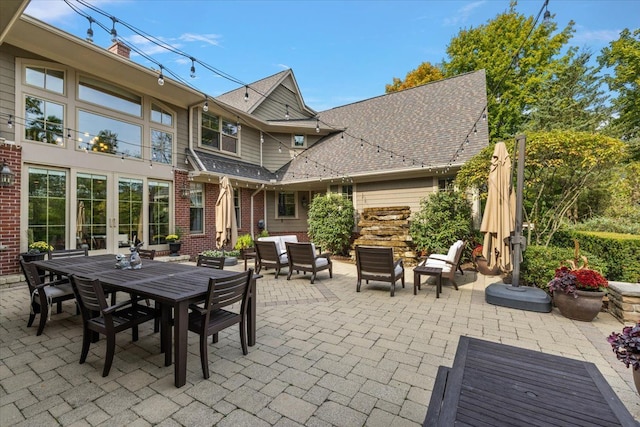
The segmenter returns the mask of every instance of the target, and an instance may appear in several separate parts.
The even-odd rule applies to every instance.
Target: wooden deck
[[[423,426],[564,426],[638,426],[636,422],[593,363],[548,354],[468,337],[461,337],[452,368],[440,367],[438,372],[427,413]]]

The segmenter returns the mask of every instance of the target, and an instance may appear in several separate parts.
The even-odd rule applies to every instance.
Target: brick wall
[[[0,245],[3,247],[0,250],[0,275],[16,274],[19,273],[19,265],[18,261],[20,250],[20,199],[21,177],[21,167],[22,149],[12,144],[0,144],[0,167],[3,160],[15,175],[14,186],[6,187],[0,187]]]

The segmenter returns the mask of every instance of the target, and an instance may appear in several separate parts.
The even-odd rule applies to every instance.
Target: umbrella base
[[[505,307],[537,312],[551,312],[552,308],[551,298],[544,290],[532,287],[514,286],[502,283],[494,283],[485,288],[485,298],[487,303]]]

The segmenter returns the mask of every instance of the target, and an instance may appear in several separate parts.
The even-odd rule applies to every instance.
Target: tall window
[[[28,206],[28,237],[29,243],[36,241],[45,241],[57,249],[66,249],[66,201],[67,175],[66,171],[30,167],[28,171],[29,175]]]
[[[278,205],[277,207],[278,217],[295,217],[296,212],[295,193],[291,192],[280,192],[278,195]]]
[[[236,224],[239,229],[241,226],[241,218],[240,211],[241,213],[240,204],[240,190],[236,188],[234,190],[234,210],[236,218]]]
[[[353,186],[351,185],[343,185],[342,188],[342,195],[349,200],[353,200]]]
[[[64,94],[64,72],[59,70],[54,70],[42,67],[28,66],[25,69],[25,83],[32,86],[59,94]]]
[[[76,246],[87,245],[91,250],[96,249],[106,249],[107,221],[107,177],[104,175],[100,175],[85,173],[78,173],[76,177],[77,208],[76,227]]]
[[[113,154],[120,154],[124,156],[138,158],[142,157],[141,147],[142,141],[142,127],[130,123],[85,111],[78,111],[78,123],[80,134],[78,142],[79,148],[89,151]]]
[[[166,243],[165,236],[170,233],[169,229],[170,209],[170,187],[168,182],[148,181],[149,197],[149,230],[150,242],[153,244],[162,244]]]
[[[120,247],[127,247],[138,240],[142,240],[143,236],[143,181],[140,179],[124,178],[120,178],[118,184],[118,245]]]
[[[172,134],[158,130],[152,129],[151,134],[152,161],[169,164],[172,164],[172,153],[173,149]]]
[[[81,76],[78,86],[78,95],[79,99],[98,105],[103,108],[109,108],[113,110],[141,118],[142,112],[142,98],[131,92],[106,82],[85,76]]]
[[[204,203],[203,199],[204,195],[203,184],[192,182],[190,185],[190,233],[204,233],[204,227],[203,222],[204,214]]]
[[[63,123],[64,115],[64,106],[50,101],[30,96],[25,96],[25,116],[26,120],[25,127],[25,139],[35,141],[40,141],[46,143],[64,145]]]

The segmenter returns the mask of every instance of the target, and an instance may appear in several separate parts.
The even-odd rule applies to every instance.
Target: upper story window
[[[439,191],[453,191],[454,189],[454,184],[453,186],[454,178],[452,177],[448,177],[450,178],[439,179],[438,182]]]
[[[174,126],[173,125],[173,114],[167,111],[161,107],[153,103],[152,102],[151,111],[151,121],[170,127]]]
[[[78,85],[78,95],[79,99],[104,107],[117,111],[138,117],[142,116],[142,98],[128,91],[106,82],[95,79],[85,76],[81,76]]]
[[[124,156],[138,158],[142,158],[142,127],[134,124],[89,112],[80,110],[78,113],[78,125],[79,131],[78,144],[78,148],[89,151],[113,154],[120,154]]]
[[[277,216],[278,218],[287,217],[296,217],[296,198],[294,192],[279,192],[278,195]]]
[[[207,147],[234,154],[238,154],[238,128],[236,123],[227,120],[214,115],[209,114],[202,112],[201,140],[201,145]]]
[[[64,80],[65,76],[63,71],[50,69],[42,67],[26,66],[25,69],[25,83],[32,86],[59,94],[64,94]]]
[[[293,137],[293,146],[296,147],[305,147],[306,145],[306,139],[305,135],[299,134],[295,134]]]
[[[63,145],[64,143],[64,130],[64,106],[57,103],[31,96],[25,96],[25,139],[35,141],[40,141],[45,143]]]

